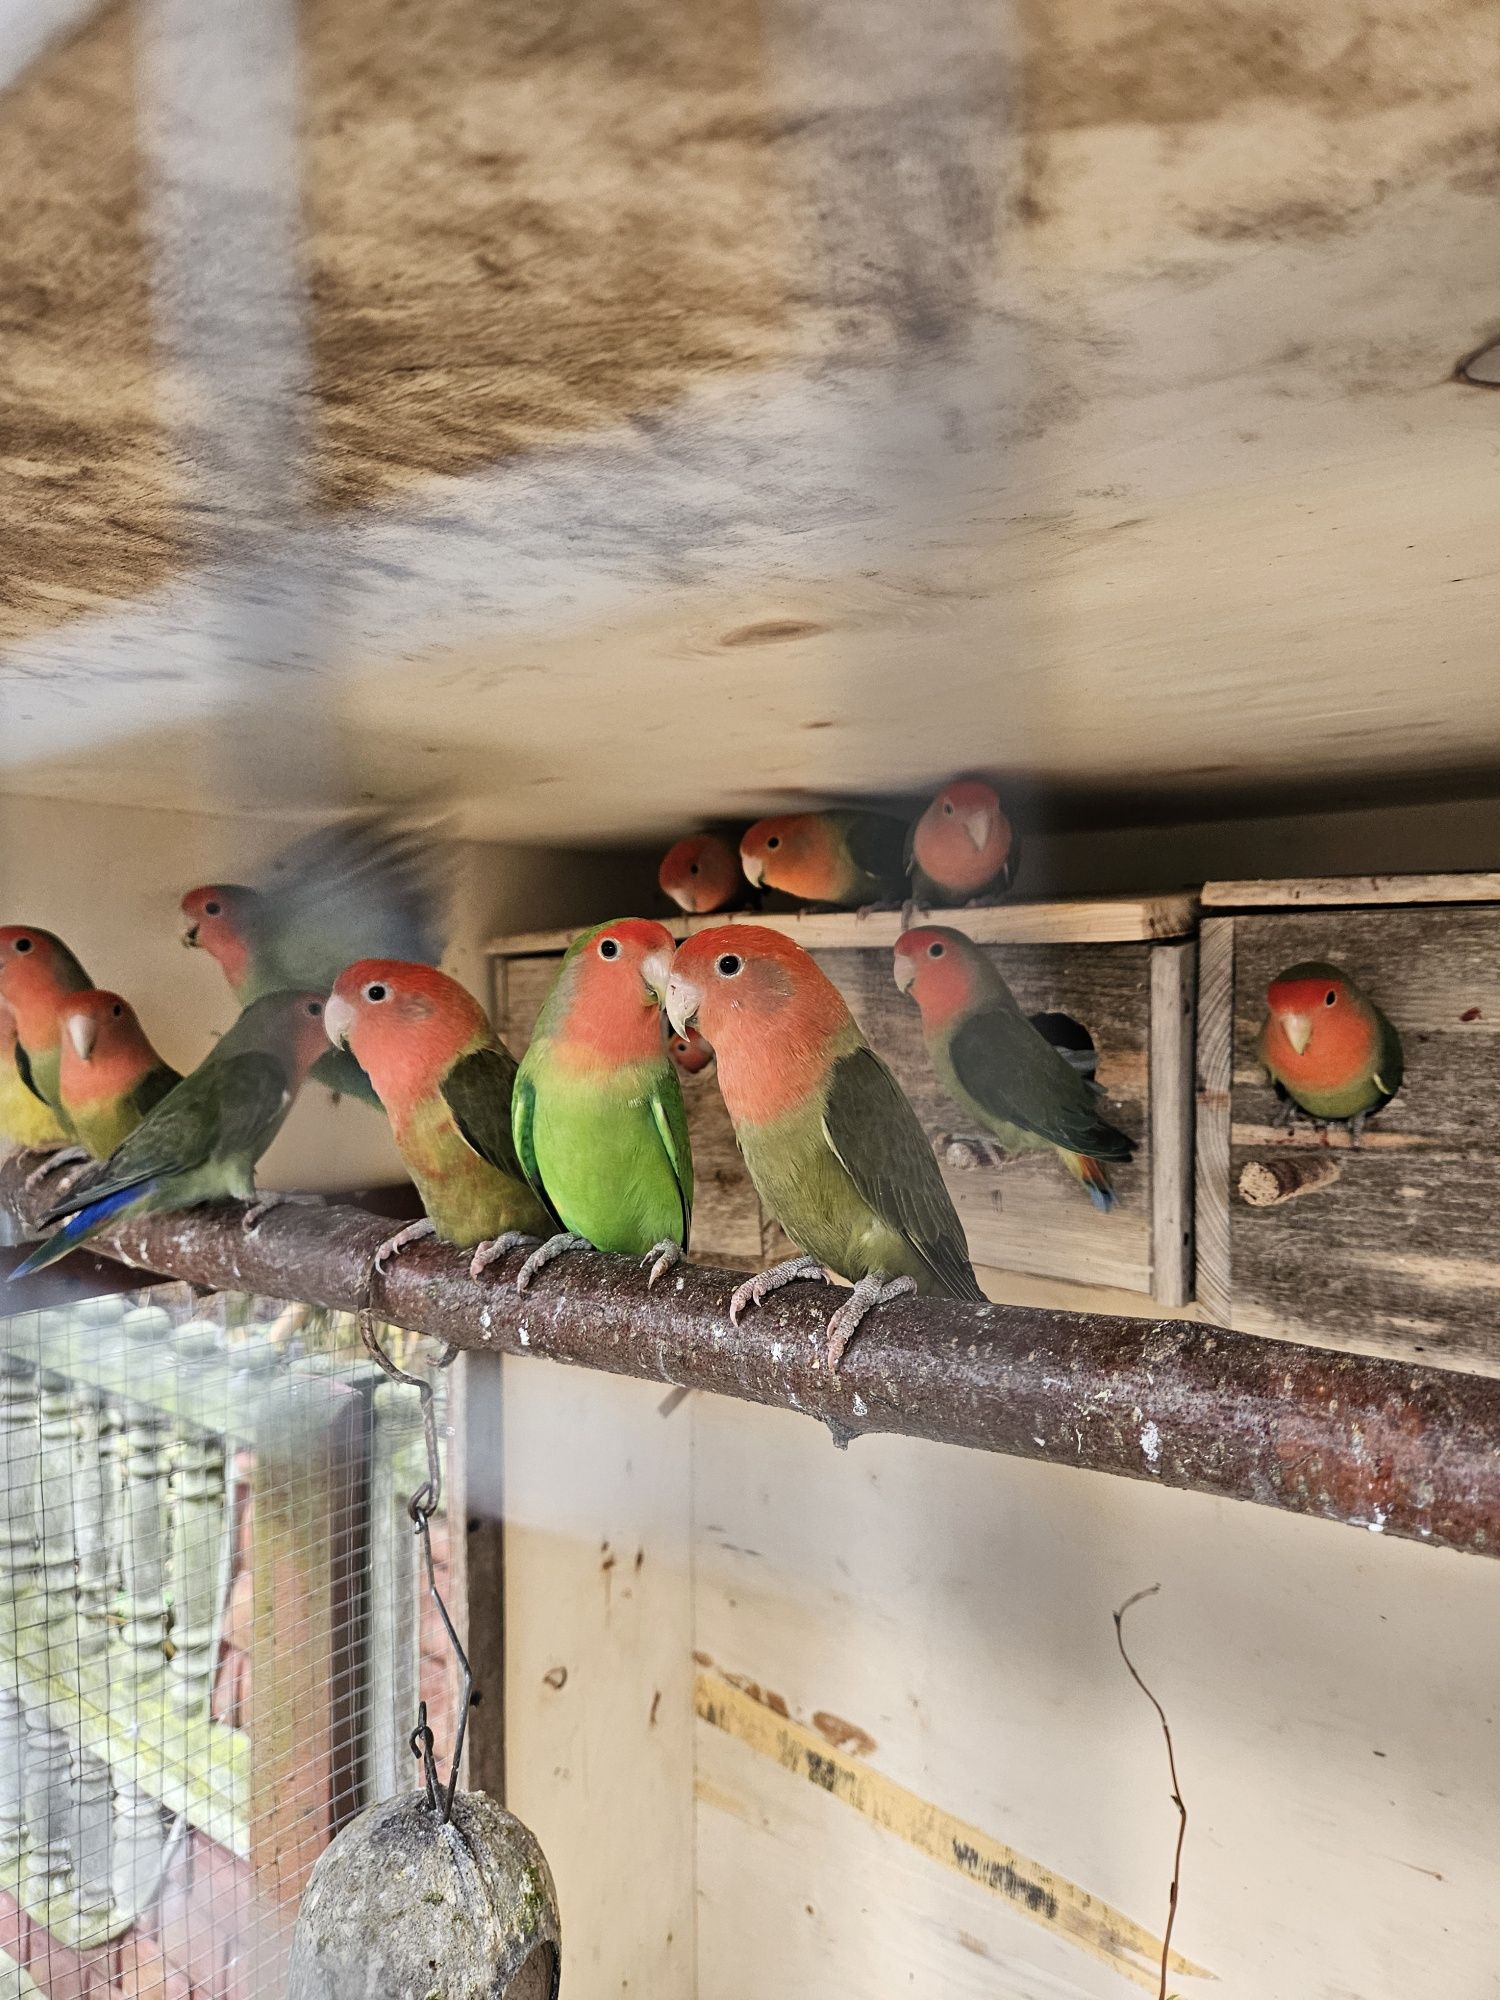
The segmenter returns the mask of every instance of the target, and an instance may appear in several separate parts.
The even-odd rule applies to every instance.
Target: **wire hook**
[[[429,1522],[441,1502],[442,1467],[431,1373],[420,1377],[399,1368],[386,1354],[378,1338],[373,1310],[366,1304],[359,1313],[361,1336],[367,1350],[390,1380],[416,1389],[420,1399],[427,1464],[427,1479],[408,1499],[407,1512],[421,1541],[427,1591],[436,1608],[460,1672],[460,1698],[453,1753],[446,1788],[441,1787],[434,1754],[434,1737],[428,1722],[426,1701],[419,1702],[416,1726],[409,1739],[411,1750],[423,1760],[428,1802],[444,1824],[449,1823],[456,1795],[474,1683],[472,1667],[437,1585]],[[448,1368],[459,1350],[450,1342],[433,1365],[437,1371]]]

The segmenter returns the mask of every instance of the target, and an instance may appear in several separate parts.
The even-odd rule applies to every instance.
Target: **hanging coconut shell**
[[[423,1791],[413,1791],[365,1810],[343,1829],[316,1864],[302,1901],[293,1938],[287,2000],[557,2000],[560,1984],[559,1924],[554,1885],[542,1849],[527,1827],[482,1792],[457,1795],[451,1821],[445,1825]]]

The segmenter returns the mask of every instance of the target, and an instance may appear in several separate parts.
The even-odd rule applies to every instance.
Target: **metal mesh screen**
[[[171,2000],[241,2000],[278,1994],[295,1906],[317,1854],[359,1806],[418,1782],[408,1742],[421,1690],[441,1744],[450,1740],[454,1687],[449,1657],[425,1604],[406,1499],[424,1474],[417,1394],[385,1379],[364,1353],[353,1321],[278,1302],[167,1287],[0,1317],[0,1994]],[[446,1522],[433,1526],[439,1569],[446,1569]],[[382,1330],[398,1358],[401,1336]]]

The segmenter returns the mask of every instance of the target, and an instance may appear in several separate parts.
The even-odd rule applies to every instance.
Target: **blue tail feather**
[[[59,1260],[119,1211],[140,1201],[152,1191],[155,1183],[149,1181],[125,1188],[87,1204],[72,1215],[59,1230],[41,1242],[10,1274],[10,1282],[26,1277]]]

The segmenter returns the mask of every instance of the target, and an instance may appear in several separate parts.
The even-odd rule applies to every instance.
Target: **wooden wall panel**
[[[1494,1190],[1500,1153],[1500,909],[1451,907],[1271,914],[1234,918],[1233,1114],[1228,1178],[1231,1322],[1246,1329],[1494,1372],[1500,1371],[1500,1337],[1495,1310],[1500,1284]],[[1305,1125],[1286,1131],[1271,1125],[1277,1103],[1254,1055],[1268,981],[1286,966],[1311,957],[1340,962],[1388,1013],[1402,1034],[1407,1076],[1398,1097],[1370,1125],[1357,1149],[1332,1134],[1335,1173],[1295,1200],[1260,1209],[1247,1204],[1237,1188],[1244,1167],[1325,1143]]]

